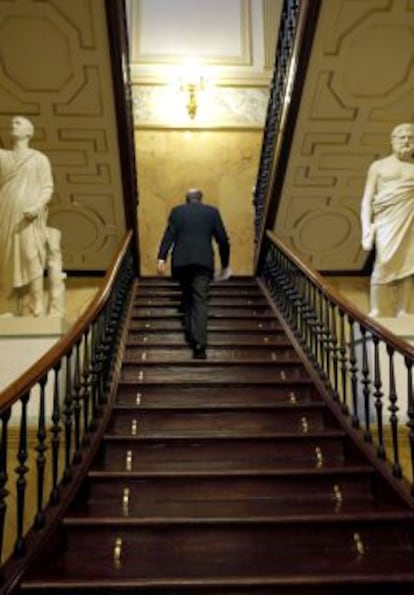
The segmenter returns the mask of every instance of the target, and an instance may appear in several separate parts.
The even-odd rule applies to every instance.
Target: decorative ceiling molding
[[[129,22],[131,43],[131,75],[134,84],[165,84],[175,76],[178,68],[189,58],[197,58],[202,64],[207,76],[214,80],[217,85],[224,83],[235,85],[242,84],[267,85],[269,81],[269,74],[265,65],[263,9],[263,0],[207,0],[194,6],[194,0],[128,0],[130,18]],[[276,7],[281,1],[277,0]]]

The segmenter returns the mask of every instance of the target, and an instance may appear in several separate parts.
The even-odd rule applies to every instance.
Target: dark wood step
[[[85,504],[76,506],[66,518],[65,524],[97,524],[118,526],[145,523],[157,524],[188,523],[194,522],[197,526],[221,520],[228,524],[259,521],[271,523],[289,521],[293,523],[306,523],[310,520],[341,523],[350,522],[360,523],[369,520],[380,522],[391,520],[407,523],[409,517],[396,506],[388,505],[379,506],[378,503],[365,499],[361,502],[354,499],[340,506],[336,504],[332,497],[330,501],[319,498],[308,498],[300,499],[293,497],[284,500],[255,497],[257,499],[189,500],[178,497],[168,497],[162,500],[159,494],[152,500],[133,499],[129,492],[127,500],[124,487],[120,486],[118,500],[111,499],[99,500],[91,498]]]
[[[178,282],[171,276],[145,275],[139,278],[138,282],[138,286],[157,285],[177,285],[178,287]],[[257,286],[256,278],[250,275],[234,275],[224,282],[227,285],[238,285]],[[212,285],[219,285],[223,284],[223,281],[218,281],[212,280]]]
[[[262,295],[258,286],[247,287],[218,284],[210,287],[210,295],[216,297],[230,297],[235,296],[239,298],[244,297],[250,298],[255,296]],[[136,296],[143,297],[147,297],[149,296],[159,298],[159,297],[180,298],[181,296],[181,291],[178,286],[164,287],[141,286],[137,288]]]
[[[93,469],[119,471],[159,471],[163,472],[190,471],[197,473],[217,471],[237,471],[268,470],[298,468],[319,468],[325,465],[332,466],[340,466],[347,460],[357,463],[357,454],[348,450],[344,434],[339,431],[332,431],[284,434],[269,433],[265,435],[257,435],[229,436],[224,433],[219,437],[204,436],[194,437],[190,430],[177,437],[160,436],[156,437],[127,437],[107,434],[101,445],[101,454]]]
[[[121,586],[142,590],[156,588],[170,589],[179,587],[188,589],[204,586],[226,587],[272,586],[340,584],[340,579],[365,584],[369,581],[387,580],[390,571],[400,574],[400,580],[414,580],[412,561],[413,552],[408,532],[404,530],[404,523],[387,522],[324,524],[316,521],[305,525],[284,523],[276,524],[250,523],[234,526],[220,524],[205,526],[198,532],[192,526],[176,525],[156,529],[150,526],[133,532],[130,527],[90,527],[82,526],[66,528],[68,548],[57,561],[50,557],[45,568],[37,567],[30,578],[30,584],[51,588],[68,581],[77,586]],[[119,562],[114,562],[114,548],[117,538],[122,544]],[[358,552],[358,539],[363,543],[363,553]],[[340,577],[337,568],[339,563],[341,568]]]
[[[259,319],[259,317],[251,318],[232,318],[228,317],[220,318],[215,318],[209,317],[207,331],[235,329],[238,333],[247,330],[252,330],[265,332],[269,330],[276,330],[281,328],[279,321],[273,317],[269,316],[264,316]],[[183,323],[180,317],[172,317],[163,319],[159,318],[151,318],[149,321],[146,317],[142,319],[132,318],[129,326],[130,330],[135,330],[147,331],[147,329],[166,331],[173,330],[179,330],[183,328]]]
[[[254,306],[245,305],[241,306],[229,302],[226,306],[222,305],[209,305],[209,319],[220,318],[255,318],[259,319],[271,317],[272,312],[269,306],[265,304],[261,304]],[[132,319],[145,318],[154,318],[158,319],[183,318],[183,313],[178,306],[168,306],[166,305],[157,307],[146,305],[144,306],[134,306],[131,313]]]
[[[144,407],[161,407],[165,406],[174,407],[224,407],[237,406],[272,407],[277,403],[301,404],[320,399],[310,379],[305,378],[293,383],[285,383],[277,385],[251,385],[247,384],[240,386],[230,382],[227,386],[213,385],[209,382],[204,385],[190,386],[185,384],[170,386],[158,383],[143,386],[132,383],[121,382],[118,386],[117,403],[124,404],[142,405]]]
[[[230,345],[218,347],[208,346],[208,356],[209,360],[220,361],[242,361],[253,362],[274,361],[276,362],[289,360],[300,361],[297,354],[291,345],[281,345],[270,346],[269,344],[257,345],[252,346],[246,345],[239,347],[230,346]],[[155,343],[138,346],[127,343],[123,359],[124,363],[139,363],[146,360],[173,363],[180,362],[185,364],[192,355],[192,351],[188,344],[172,344]]]
[[[266,435],[270,432],[290,433],[295,432],[307,433],[336,427],[327,409],[311,405],[299,407],[291,407],[287,405],[273,409],[231,409],[201,410],[178,408],[180,409],[145,409],[141,407],[129,408],[115,408],[107,431],[114,434],[129,434],[133,433],[140,436],[157,436],[162,435],[179,436],[183,433],[197,436],[206,435],[212,436],[225,434],[240,436],[241,432],[246,435],[262,433]]]
[[[96,502],[109,503],[111,507],[133,508],[142,512],[156,505],[170,506],[168,504],[180,502],[186,511],[188,504],[218,502],[224,503],[227,511],[229,503],[252,502],[275,506],[283,506],[290,503],[300,505],[305,502],[320,503],[327,509],[338,511],[354,504],[362,506],[398,506],[387,494],[379,494],[373,471],[366,465],[344,465],[340,468],[323,467],[319,469],[282,471],[265,474],[259,472],[249,473],[213,473],[200,475],[182,473],[149,475],[135,473],[133,477],[129,477],[125,472],[90,471],[78,499],[82,508],[87,498]],[[128,505],[124,501],[124,488],[128,488]]]
[[[186,382],[191,384],[218,383],[222,384],[229,383],[240,384],[253,383],[260,384],[273,382],[274,383],[292,382],[294,380],[300,380],[309,377],[302,363],[289,360],[285,360],[282,364],[275,362],[258,362],[251,366],[245,362],[241,363],[236,361],[218,362],[206,360],[196,360],[190,359],[186,364],[170,364],[145,361],[138,364],[123,363],[120,377],[121,381],[135,382],[139,385],[155,383],[162,383],[173,384]]]
[[[225,582],[217,580],[213,581],[186,581],[174,582],[174,587],[161,580],[157,585],[128,580],[114,584],[114,581],[93,581],[87,582],[77,581],[56,583],[55,581],[24,583],[22,589],[26,593],[37,593],[41,592],[56,593],[63,595],[82,595],[86,593],[94,593],[98,589],[100,595],[119,595],[125,593],[142,593],[154,595],[216,595],[333,595],[389,595],[412,595],[414,587],[412,577],[407,573],[402,573],[396,576],[390,572],[374,575],[357,575],[349,573],[342,577],[340,581],[336,578],[320,580],[318,575],[311,583],[305,580],[291,581],[278,580],[275,576],[272,581],[266,580],[238,580],[234,578]]]
[[[248,308],[260,310],[269,308],[269,304],[265,297],[260,294],[242,297],[234,296],[221,296],[209,295],[209,312],[215,308],[222,308],[226,310],[233,308]],[[176,312],[181,306],[181,298],[180,294],[173,296],[140,296],[138,293],[133,299],[133,308],[141,308],[145,310],[166,308]]]
[[[255,343],[258,345],[269,345],[286,344],[286,333],[281,329],[268,329],[264,332],[254,329],[248,329],[240,330],[235,328],[229,329],[223,329],[209,328],[208,335],[208,346],[233,347],[237,347],[245,345],[251,345]],[[162,330],[153,328],[135,329],[130,328],[126,339],[128,345],[154,344],[162,343],[185,345],[184,332],[183,328],[174,330],[166,329]]]

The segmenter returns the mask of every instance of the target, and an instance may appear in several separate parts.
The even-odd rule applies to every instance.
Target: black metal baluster
[[[30,395],[30,391],[21,397],[20,400],[22,406],[20,422],[19,439],[17,458],[19,465],[14,469],[17,476],[16,485],[17,506],[16,509],[17,516],[16,521],[16,541],[14,549],[15,556],[20,557],[24,555],[25,551],[25,544],[23,534],[24,526],[25,500],[27,480],[26,477],[29,470],[26,463],[28,457],[27,448],[27,405]]]
[[[360,427],[358,407],[358,368],[356,354],[355,343],[354,320],[348,316],[350,333],[350,354],[349,359],[351,379],[352,412],[352,424],[355,429]]]
[[[362,365],[361,372],[362,376],[361,380],[364,408],[364,421],[365,425],[364,436],[364,441],[371,443],[372,441],[372,436],[370,428],[370,398],[371,394],[370,385],[371,385],[370,370],[368,358],[368,353],[366,329],[360,324],[360,329],[362,340]]]
[[[80,359],[80,339],[75,346],[75,358],[73,384],[73,405],[74,427],[74,450],[73,461],[75,464],[79,464],[82,458],[81,453],[81,408],[82,410],[81,401],[81,379],[80,366],[81,368]]]
[[[324,351],[325,351],[324,358],[324,375],[329,387],[331,379],[331,349],[332,347],[331,342],[330,319],[330,307],[329,300],[322,293],[324,317],[323,315]]]
[[[98,333],[97,334],[97,339],[96,362],[97,383],[98,391],[97,389],[98,411],[99,417],[102,417],[103,411],[103,407],[105,403],[105,392],[104,375],[103,373],[105,357],[104,352],[105,314],[105,309],[100,315],[97,322]]]
[[[411,468],[412,478],[414,478],[414,393],[413,380],[412,370],[413,362],[409,358],[405,358],[405,363],[407,370],[407,388],[408,410],[408,420],[407,424],[409,431],[409,443],[411,459]],[[411,494],[414,495],[414,479],[413,479],[411,483]]]
[[[98,331],[97,326],[97,321],[95,320],[92,326],[91,343],[91,355],[90,359],[91,379],[91,415],[90,432],[94,432],[97,428],[97,422],[99,415],[99,408],[98,365],[97,361],[98,353],[98,349],[97,345],[98,341],[97,336]]]
[[[39,409],[38,419],[37,442],[35,449],[38,454],[36,458],[37,472],[37,513],[35,517],[34,525],[36,529],[40,529],[44,527],[45,520],[44,509],[45,470],[46,460],[45,453],[47,449],[46,440],[47,432],[46,432],[45,409],[45,389],[47,382],[47,375],[40,380]]]
[[[63,482],[68,483],[71,479],[72,474],[71,469],[72,432],[73,424],[73,407],[72,384],[72,350],[70,350],[65,357],[66,367],[66,378],[65,395],[63,403],[63,414],[65,455],[65,459],[63,477]]]
[[[1,434],[0,465],[0,561],[2,561],[2,557],[4,542],[4,534],[7,505],[7,498],[9,494],[9,490],[7,489],[8,475],[8,459],[7,455],[8,451],[8,426],[11,414],[11,409],[9,408],[1,414]]]
[[[330,303],[331,311],[331,341],[332,357],[333,379],[333,397],[336,402],[339,402],[339,370],[340,352],[340,348],[338,338],[338,329],[337,308],[335,303]]]
[[[379,338],[373,335],[374,353],[374,399],[375,405],[378,434],[377,456],[381,459],[385,459],[386,455],[384,443],[383,422],[383,395],[382,388],[381,371],[379,349]]]
[[[82,374],[82,390],[83,412],[83,436],[82,443],[84,447],[90,444],[90,421],[89,417],[92,406],[91,399],[92,401],[92,373],[90,359],[91,345],[90,330],[89,327],[83,336],[83,351]]]
[[[51,419],[52,421],[52,426],[50,431],[52,435],[51,441],[52,457],[52,487],[50,500],[51,504],[57,504],[60,498],[59,491],[59,458],[60,436],[61,429],[60,394],[60,380],[61,364],[59,361],[54,368],[53,406]]]
[[[395,381],[394,358],[394,349],[389,345],[387,345],[387,351],[389,358],[389,401],[390,421],[392,441],[393,462],[392,467],[393,473],[395,477],[400,478],[402,477],[402,471],[400,463],[399,454],[398,425],[398,414],[399,408],[397,404],[397,397]]]
[[[340,358],[341,378],[342,408],[343,412],[347,415],[349,414],[348,399],[348,383],[347,370],[348,366],[347,357],[346,336],[345,321],[345,312],[341,309],[339,313],[340,317]]]
[[[311,317],[311,309],[310,305],[311,293],[311,285],[309,280],[305,277],[305,287],[304,292],[305,298],[304,314],[305,334],[306,352],[310,358],[312,354],[312,340]]]

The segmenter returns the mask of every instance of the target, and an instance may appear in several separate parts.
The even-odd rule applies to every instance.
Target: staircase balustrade
[[[268,231],[266,237],[262,263],[259,274],[277,305],[334,402],[338,403],[353,428],[362,431],[364,442],[374,445],[378,459],[389,461],[394,478],[403,480],[401,451],[408,453],[408,462],[405,479],[409,479],[411,495],[414,496],[413,472],[414,468],[414,417],[413,374],[414,348],[408,343],[399,339],[373,319],[358,311],[353,305],[330,288],[325,279],[305,266],[274,234]]]
[[[272,228],[274,223],[278,206],[278,196],[282,184],[298,108],[301,98],[301,94],[309,52],[315,30],[320,0],[284,0],[279,24],[274,25],[279,31],[278,41],[276,45],[272,80],[270,86],[270,94],[267,109],[257,181],[253,195],[256,256],[257,262],[266,229]]]
[[[124,241],[106,276],[101,289],[80,320],[63,338],[23,375],[5,389],[0,395],[1,443],[0,458],[0,553],[6,562],[2,568],[3,583],[14,580],[33,546],[64,511],[66,494],[75,489],[87,468],[88,454],[99,441],[99,429],[104,426],[106,410],[116,383],[119,349],[122,339],[123,321],[127,310],[135,275],[131,237],[131,231]]]

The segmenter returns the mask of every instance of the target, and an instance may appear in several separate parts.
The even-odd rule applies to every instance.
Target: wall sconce
[[[187,102],[186,106],[188,114],[192,120],[195,118],[198,108],[198,93],[204,90],[205,85],[203,77],[200,76],[199,80],[196,82],[189,82],[181,84],[181,89],[187,93]]]
[[[186,110],[191,119],[195,119],[199,105],[199,93],[205,89],[206,85],[206,80],[201,71],[201,66],[196,60],[190,60],[184,65],[182,74],[180,78],[180,91],[185,92],[187,96]]]

